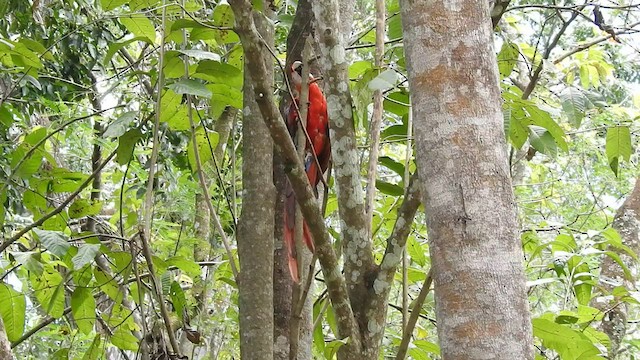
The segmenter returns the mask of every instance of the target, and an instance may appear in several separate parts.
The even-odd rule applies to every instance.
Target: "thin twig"
[[[419,316],[422,307],[429,292],[433,278],[432,277],[433,268],[431,268],[428,273],[421,290],[416,300],[407,324],[403,330],[403,337],[395,360],[404,360],[406,355],[411,337]]]

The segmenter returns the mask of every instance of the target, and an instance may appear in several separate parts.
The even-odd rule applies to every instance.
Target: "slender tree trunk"
[[[417,160],[429,233],[432,262],[434,269],[436,313],[438,324],[438,332],[443,359],[533,359],[532,333],[526,293],[522,251],[517,235],[516,211],[507,162],[496,61],[492,44],[492,33],[487,1],[429,1],[401,0],[401,10],[416,140]]]
[[[247,58],[245,64],[243,131],[244,142],[243,153],[243,177],[244,193],[242,211],[238,231],[238,251],[240,263],[239,288],[240,337],[240,351],[243,359],[273,359],[273,250],[275,189],[273,183],[273,144],[256,102],[248,67],[256,66]],[[253,13],[257,29],[268,44],[273,44],[273,28],[262,13]],[[273,84],[272,60],[266,49],[261,47],[262,57],[259,61],[263,61],[267,66],[268,71],[262,75]],[[265,14],[268,8],[265,3]]]
[[[12,351],[11,353],[10,343],[7,337],[2,318],[0,316],[0,360],[12,360],[13,358]]]
[[[608,359],[617,359],[621,343],[626,333],[627,327],[627,307],[625,303],[620,303],[620,300],[610,296],[614,288],[621,286],[630,291],[634,291],[636,278],[628,278],[620,265],[609,256],[605,256],[601,265],[599,288],[605,291],[603,295],[593,298],[593,306],[604,312],[604,316],[600,324],[600,329],[609,336],[611,343]],[[640,178],[638,178],[633,191],[618,210],[615,216],[612,226],[620,235],[622,244],[628,247],[636,254],[640,253]],[[608,251],[612,251],[618,254],[632,275],[637,275],[638,266],[636,261],[619,247],[609,246]]]

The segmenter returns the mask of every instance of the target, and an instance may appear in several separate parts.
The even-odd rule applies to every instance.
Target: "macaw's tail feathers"
[[[297,254],[295,240],[295,227],[296,201],[295,194],[288,180],[285,190],[284,219],[284,241],[287,251],[289,268],[292,279],[297,283],[299,283],[299,278],[297,262]],[[314,253],[315,249],[311,232],[305,220],[303,222],[303,238],[306,245],[309,250]]]
[[[299,278],[295,242],[295,210],[296,206],[295,194],[288,180],[287,179],[285,193],[284,216],[284,243],[287,250],[288,263],[291,276],[294,282],[299,283]]]
[[[310,251],[312,252],[310,253],[315,253],[315,249],[312,235],[310,230],[306,222],[307,221],[304,221],[303,226],[303,235],[305,243]]]

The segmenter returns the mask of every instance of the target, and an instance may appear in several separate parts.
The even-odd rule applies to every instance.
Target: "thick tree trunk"
[[[487,1],[429,1],[402,0],[401,9],[416,141],[417,160],[429,233],[432,262],[434,269],[436,312],[442,359],[533,359],[533,344],[522,260],[523,256],[517,234],[516,214],[507,161],[496,61],[492,44],[492,33]]]
[[[616,359],[620,350],[620,346],[627,329],[627,305],[611,296],[612,290],[620,285],[630,291],[634,291],[636,279],[627,277],[620,265],[609,256],[605,256],[601,265],[599,288],[604,291],[603,295],[593,298],[593,306],[604,312],[604,316],[600,324],[600,329],[609,336],[611,343],[608,359]],[[612,226],[620,235],[622,244],[628,247],[636,254],[640,253],[640,178],[638,178],[633,191],[618,210],[615,216]],[[630,255],[618,247],[610,246],[606,251],[612,251],[618,254],[633,276],[637,276],[638,270],[637,262]]]
[[[238,251],[240,263],[239,289],[240,337],[240,351],[243,359],[273,359],[273,266],[275,189],[273,183],[273,144],[256,102],[249,68],[256,65],[252,63],[252,59],[245,58],[243,133],[244,140],[243,155],[243,179],[244,191],[242,211],[238,229]],[[269,45],[273,43],[273,28],[263,14],[255,13],[254,18],[258,30]],[[264,62],[268,71],[263,74],[267,81],[273,83],[272,61],[266,49],[261,47],[262,57],[258,60]]]

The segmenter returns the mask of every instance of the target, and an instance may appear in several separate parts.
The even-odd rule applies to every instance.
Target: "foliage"
[[[235,125],[223,157],[214,159],[214,148],[228,140],[216,131],[216,124],[227,107],[242,109],[243,55],[230,6],[224,2],[125,0],[38,2],[9,1],[0,21],[0,145],[4,157],[0,158],[0,221],[3,235],[0,268],[0,311],[9,340],[19,345],[14,350],[19,358],[99,359],[109,347],[131,354],[139,351],[142,335],[157,336],[165,330],[150,277],[158,277],[178,335],[202,337],[192,352],[198,358],[209,352],[220,358],[238,358],[237,294],[227,252],[222,248],[220,233],[203,238],[196,195],[202,194],[196,173],[198,162],[204,167],[211,199],[227,236],[235,236],[237,209],[241,204],[241,133]],[[511,153],[511,169],[518,203],[538,358],[593,359],[606,356],[610,339],[594,326],[606,315],[590,306],[593,299],[603,294],[598,285],[600,261],[608,256],[629,271],[609,245],[637,258],[611,227],[611,220],[638,172],[638,71],[637,56],[630,51],[630,28],[637,17],[637,5],[602,8],[621,43],[608,39],[590,44],[608,34],[591,22],[591,7],[533,1],[513,3],[496,31],[497,59],[502,85],[505,130]],[[371,98],[374,90],[384,91],[384,114],[373,228],[376,257],[381,258],[407,183],[406,172],[415,173],[409,133],[410,107],[398,1],[389,0],[384,70],[373,66],[372,1],[358,1],[349,54],[357,138],[366,159]],[[424,216],[419,214],[406,245],[410,264],[406,270],[410,299],[418,292],[430,266]],[[320,288],[314,308],[314,355],[331,359],[343,342],[332,339],[336,331],[335,318]],[[152,238],[154,274],[140,251],[141,224],[153,145],[159,146],[158,169],[152,183],[154,205]],[[417,359],[439,358],[432,296],[423,308],[409,355]],[[394,356],[401,337],[402,274],[398,273],[392,291],[382,356]],[[277,1],[276,56],[281,61],[295,4]],[[620,304],[629,305],[629,318],[638,317],[638,293],[618,288],[610,295]],[[339,245],[336,192],[328,192],[326,213],[331,235]],[[100,147],[104,166],[99,172],[91,162],[93,145]],[[22,341],[24,332],[45,320],[52,324]],[[624,345],[630,355],[640,347],[637,338],[627,337]],[[559,29],[575,11],[583,13],[563,34]],[[153,120],[158,115],[160,142],[153,144]],[[207,261],[195,261],[194,250],[207,248]],[[87,229],[88,218],[96,222],[96,230]],[[527,90],[528,81],[534,81],[533,92]],[[103,179],[96,189],[93,178]],[[559,35],[556,46],[550,40]]]

